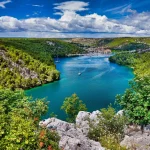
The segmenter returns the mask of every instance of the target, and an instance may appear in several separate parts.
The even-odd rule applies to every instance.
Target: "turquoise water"
[[[50,100],[49,110],[45,118],[49,117],[50,113],[53,112],[58,115],[58,118],[65,119],[65,114],[60,108],[64,101],[65,97],[71,96],[75,92],[85,104],[90,112],[101,108],[106,107],[111,103],[114,104],[116,94],[120,94],[124,92],[127,87],[128,89],[128,81],[133,78],[133,74],[131,69],[109,62],[108,56],[100,55],[102,56],[86,56],[66,58],[61,58],[59,63],[56,64],[57,68],[61,73],[61,80],[35,88],[26,91],[27,95],[33,96],[33,98],[41,98],[46,97],[49,102]],[[83,73],[79,76],[78,74],[79,72]]]

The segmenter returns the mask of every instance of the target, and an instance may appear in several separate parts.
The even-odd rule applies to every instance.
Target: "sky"
[[[0,37],[42,37],[59,38],[82,37],[88,38],[113,37],[145,36],[150,36],[150,0],[80,0],[42,0],[0,0]]]

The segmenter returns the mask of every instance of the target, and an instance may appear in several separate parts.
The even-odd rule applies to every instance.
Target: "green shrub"
[[[48,149],[48,147],[54,150],[59,150],[58,144],[59,140],[59,136],[56,132],[45,129],[40,129],[38,123],[41,117],[47,110],[47,104],[44,100],[40,99],[34,101],[29,97],[26,96],[23,91],[13,91],[5,89],[0,89],[0,149],[5,150],[19,150],[21,149],[30,150],[34,149],[39,150],[44,149],[42,148]]]
[[[74,94],[70,97],[65,98],[65,99],[62,106],[61,105],[61,109],[63,109],[67,115],[68,116],[67,120],[70,122],[75,122],[75,119],[79,111],[86,111],[87,109],[85,104],[83,104],[82,100],[80,100],[78,96],[75,94]]]
[[[112,134],[108,134],[110,135],[100,137],[100,141],[102,146],[109,150],[127,150],[126,147],[124,147],[120,146],[120,142],[119,139],[115,138],[117,137]]]
[[[130,83],[131,87],[125,91],[126,92],[122,95],[117,95],[116,97],[117,101],[124,110],[125,111],[125,115],[129,118],[130,123],[132,123],[140,125],[146,125],[150,123],[150,80],[149,76],[141,78],[136,78]]]
[[[134,53],[127,52],[123,52],[121,53],[117,53],[109,58],[110,62],[116,63],[120,65],[124,65],[128,66],[133,65],[135,60],[136,54]]]
[[[127,120],[125,116],[117,115],[115,109],[110,106],[109,105],[108,109],[101,109],[101,113],[98,118],[99,118],[99,122],[96,126],[91,123],[90,125],[90,129],[88,134],[89,138],[94,139],[92,140],[99,141],[102,145],[103,146],[107,147],[105,148],[110,148],[111,145],[112,145],[111,149],[113,150],[117,150],[114,148],[118,147],[118,150],[120,146],[119,144],[124,135],[124,128],[126,124]],[[114,145],[111,144],[112,142]]]

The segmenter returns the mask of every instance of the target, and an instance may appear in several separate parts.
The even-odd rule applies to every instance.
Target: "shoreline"
[[[62,58],[69,58],[74,57],[87,56],[94,56],[98,53],[95,53],[92,55],[87,54],[89,55],[86,54],[70,54],[69,56],[59,57]],[[56,82],[60,80],[61,79],[59,76],[59,79],[49,82],[47,82],[43,84],[37,85],[37,86],[26,89],[22,89],[25,91],[31,90],[32,89],[44,86],[48,84]],[[125,67],[131,70],[134,76],[135,76],[134,72],[134,68],[130,67],[132,66],[119,65],[118,63],[112,62],[109,60],[110,63],[113,63],[118,65],[121,66]],[[111,58],[111,54],[101,54],[104,55],[110,55]],[[57,63],[56,64],[54,60],[55,66]],[[58,70],[60,73],[60,74],[62,73]]]

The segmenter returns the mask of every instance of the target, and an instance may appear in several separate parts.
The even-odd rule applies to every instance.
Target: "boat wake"
[[[108,73],[114,70],[116,68],[113,67],[109,69],[104,71],[97,75],[92,78],[92,80],[100,77],[107,73]]]
[[[107,70],[108,71],[104,71],[97,75],[92,78],[92,80],[93,80],[102,76],[107,72],[109,71]]]

